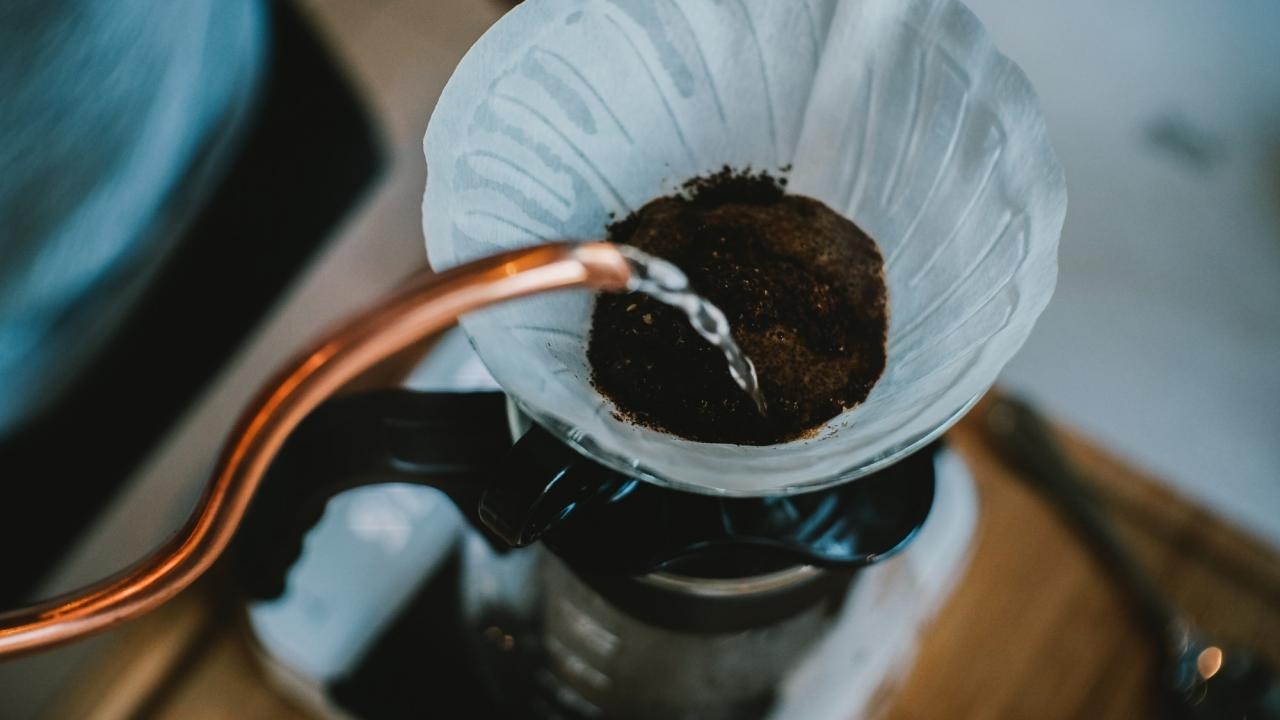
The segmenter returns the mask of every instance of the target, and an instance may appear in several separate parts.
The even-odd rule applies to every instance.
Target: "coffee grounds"
[[[855,224],[814,199],[785,193],[782,180],[726,170],[685,184],[684,193],[656,199],[609,228],[609,241],[628,244],[676,264],[687,274],[694,290],[724,311],[736,341],[754,364],[769,410],[762,417],[748,395],[731,379],[723,355],[695,333],[682,312],[638,293],[598,296],[587,353],[596,388],[613,401],[623,419],[696,441],[765,446],[805,436],[842,411],[863,402],[884,369],[888,305],[880,249]]]

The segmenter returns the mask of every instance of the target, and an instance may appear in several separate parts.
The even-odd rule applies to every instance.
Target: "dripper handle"
[[[582,459],[552,436],[536,428],[513,445],[506,412],[506,396],[500,392],[448,392],[426,393],[390,388],[331,399],[306,418],[292,434],[272,464],[234,542],[235,565],[243,591],[254,599],[271,599],[283,594],[288,571],[300,558],[306,536],[320,520],[330,499],[343,491],[368,485],[407,483],[431,487],[445,493],[478,532],[499,550],[531,544],[573,509],[586,502],[612,472]]]
[[[501,392],[427,393],[395,389],[359,393],[330,400],[313,412],[292,434],[272,464],[233,543],[234,564],[244,591],[254,599],[272,599],[283,593],[288,569],[299,559],[307,533],[319,522],[330,498],[354,487],[391,483],[407,483],[428,486],[446,493],[476,527],[494,540],[477,518],[482,495],[491,481],[494,464],[511,450],[511,436],[506,422],[505,397]]]
[[[535,424],[505,454],[496,468],[494,477],[481,496],[478,510],[479,518],[486,530],[495,534],[509,547],[521,547],[534,543],[573,513],[577,513],[626,477],[578,454],[550,432]]]

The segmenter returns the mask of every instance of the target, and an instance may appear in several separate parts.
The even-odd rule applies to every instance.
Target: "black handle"
[[[628,478],[581,455],[542,427],[534,424],[504,456],[494,470],[494,480],[485,489],[480,499],[478,515],[485,528],[511,547],[530,545],[571,515],[579,516],[598,496]]]
[[[410,483],[430,486],[445,492],[477,527],[480,498],[491,479],[493,464],[511,449],[511,435],[506,421],[505,396],[499,392],[459,393],[421,393],[404,390],[380,390],[332,399],[310,415],[288,439],[266,475],[235,538],[233,556],[244,590],[252,598],[270,599],[283,593],[286,573],[299,556],[307,532],[319,521],[329,500],[341,491],[361,486],[388,483]]]
[[[381,390],[330,400],[306,419],[290,437],[270,468],[236,537],[233,554],[246,594],[256,598],[274,598],[283,593],[287,571],[300,555],[306,535],[334,495],[353,487],[394,482],[426,485],[445,492],[496,549],[523,546],[541,539],[573,565],[599,572],[631,574],[678,565],[692,573],[755,571],[763,564],[785,566],[799,562],[854,568],[876,561],[904,546],[927,518],[934,494],[933,451],[922,451],[873,476],[822,492],[764,498],[726,498],[675,491],[632,479],[580,455],[536,424],[513,446],[507,422],[506,399],[502,393],[418,393],[405,390]]]
[[[486,525],[511,545],[524,545],[538,538],[579,570],[610,574],[640,574],[659,568],[695,575],[722,573],[744,575],[802,562],[842,568],[856,568],[879,561],[904,547],[924,523],[932,507],[935,490],[934,456],[939,447],[936,443],[869,477],[824,490],[802,494],[745,498],[728,498],[670,490],[617,473],[577,453],[545,429],[534,425],[519,441],[499,469],[497,477],[520,482],[493,482],[486,491],[479,510]]]

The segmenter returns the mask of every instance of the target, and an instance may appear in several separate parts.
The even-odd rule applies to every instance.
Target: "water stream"
[[[691,290],[687,276],[675,265],[627,245],[619,245],[618,249],[633,267],[628,290],[643,293],[659,301],[683,311],[696,332],[724,354],[730,374],[740,388],[749,395],[762,415],[766,413],[766,403],[760,388],[754,366],[733,339],[727,319],[720,309]]]

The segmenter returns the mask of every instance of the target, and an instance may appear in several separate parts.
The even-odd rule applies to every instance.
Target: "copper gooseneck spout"
[[[353,379],[381,361],[450,326],[465,312],[514,298],[558,289],[585,287],[606,290],[625,290],[632,270],[616,247],[606,243],[543,245],[484,258],[434,276],[425,273],[392,296],[346,323],[298,358],[266,384],[232,430],[200,502],[182,528],[162,546],[120,573],[56,598],[0,614],[0,659],[68,642],[148,612],[175,596],[205,572],[228,546],[265,472],[291,431],[317,406]]]

